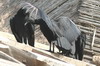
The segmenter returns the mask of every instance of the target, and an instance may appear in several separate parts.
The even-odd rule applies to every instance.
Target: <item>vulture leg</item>
[[[75,41],[76,49],[75,55],[76,59],[82,60],[83,58],[84,50],[86,42],[86,34],[83,32],[80,33],[82,34],[78,37],[76,43]]]

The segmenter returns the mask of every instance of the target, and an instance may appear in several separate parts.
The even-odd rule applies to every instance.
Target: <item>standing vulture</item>
[[[57,24],[59,27],[59,28],[63,34],[64,37],[72,44],[71,49],[71,53],[76,56],[74,57],[80,60],[82,60],[83,56],[84,49],[86,42],[86,34],[78,29],[77,27],[72,20],[67,17],[60,17],[57,23]],[[64,53],[65,53],[65,52],[64,51]]]
[[[26,13],[26,10],[21,8],[22,9],[19,9],[16,15],[11,19],[10,20],[10,25],[12,32],[13,33],[15,37],[18,42],[28,44],[34,47],[34,25],[31,24],[31,22],[29,22],[28,16],[29,18],[29,13]]]

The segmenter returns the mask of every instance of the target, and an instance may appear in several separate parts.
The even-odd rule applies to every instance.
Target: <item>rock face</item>
[[[37,46],[36,48],[34,47],[33,47],[23,44],[16,42],[15,38],[14,37],[14,36],[8,33],[2,32],[0,32],[0,66],[10,65],[11,66],[96,66],[82,61],[77,60],[67,57],[61,55],[57,53],[52,53],[45,51],[44,46],[44,45],[43,43],[41,47]],[[40,43],[36,43],[36,45],[40,45]]]
[[[100,55],[94,55],[93,58],[93,62],[98,66],[100,66]]]
[[[38,7],[42,8],[49,16],[52,19],[56,20],[61,16],[67,16],[74,20],[75,22],[77,18],[76,14],[77,16],[77,9],[79,12],[79,17],[78,15],[79,19],[76,21],[79,22],[78,25],[82,31],[86,32],[88,36],[86,37],[88,37],[87,40],[86,53],[85,53],[86,55],[84,57],[86,60],[87,61],[91,62],[92,61],[92,57],[94,53],[92,53],[92,51],[87,49],[90,49],[90,46],[92,42],[92,38],[94,29],[94,27],[99,28],[100,26],[99,21],[100,23],[100,17],[99,10],[100,6],[99,2],[100,4],[99,0],[0,0],[0,31],[11,33],[10,27],[9,24],[9,19],[15,15],[19,8],[16,6],[18,6],[20,2],[25,1],[33,4],[37,6]],[[39,25],[37,28],[36,26],[36,41],[46,44],[48,44],[47,40],[45,38],[39,29]],[[100,52],[98,49],[100,43],[99,38],[100,40],[100,29],[97,29],[96,34],[96,40],[94,42],[94,46],[93,51],[95,48],[95,51],[93,52],[97,52],[95,54],[99,52]],[[77,8],[79,8],[78,4],[79,6],[79,1],[83,1],[83,3],[81,5],[80,9]],[[0,34],[4,37],[6,35]],[[13,38],[8,37],[11,39]],[[76,17],[76,19],[73,18]],[[14,41],[16,41],[15,39]]]

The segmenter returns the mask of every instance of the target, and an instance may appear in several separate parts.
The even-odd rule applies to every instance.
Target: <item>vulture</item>
[[[79,30],[79,29],[71,19],[67,17],[64,16],[60,17],[57,21],[59,22],[56,22],[56,23],[63,34],[64,37],[68,40],[71,45],[71,53],[73,56],[74,58],[74,55],[76,59],[82,60],[84,52],[84,50],[86,43],[86,34],[83,32]],[[62,52],[65,53],[66,53],[66,51]],[[61,48],[61,50],[62,50],[62,49]]]
[[[15,37],[18,42],[28,44],[34,47],[34,34],[35,26],[30,22],[29,21],[28,16],[29,18],[29,13],[26,13],[26,10],[21,8],[22,9],[19,9],[17,13],[14,17],[10,19],[10,25],[12,32],[13,33]]]

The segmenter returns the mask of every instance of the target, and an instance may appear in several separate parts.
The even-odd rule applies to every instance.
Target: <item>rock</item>
[[[94,55],[96,56],[93,56],[93,62],[98,66],[100,66],[100,55],[98,56]]]

